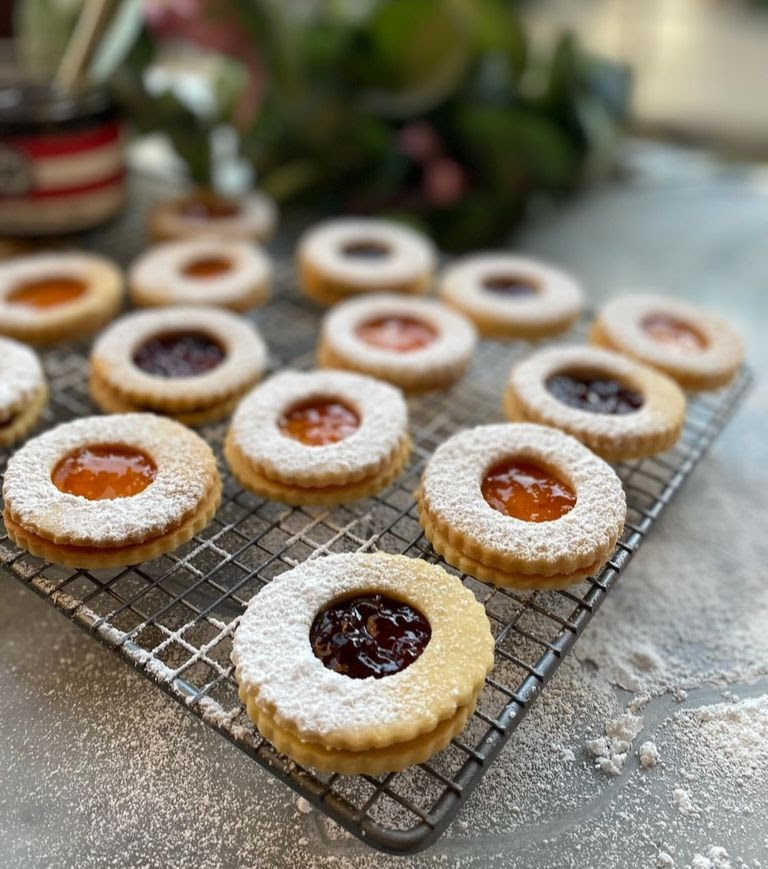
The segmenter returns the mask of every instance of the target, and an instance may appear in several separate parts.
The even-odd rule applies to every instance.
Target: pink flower
[[[397,141],[400,151],[417,163],[425,163],[442,155],[443,151],[442,141],[432,125],[421,119],[407,124],[399,131]]]
[[[423,183],[425,194],[430,201],[437,206],[446,207],[453,205],[463,197],[467,184],[467,179],[465,171],[461,165],[451,158],[441,157],[429,163],[425,168]]]

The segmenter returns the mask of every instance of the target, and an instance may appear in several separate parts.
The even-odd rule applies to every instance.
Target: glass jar
[[[90,88],[76,94],[63,94],[49,84],[1,84],[0,89],[0,233],[11,236],[35,236],[68,233],[94,227],[113,216],[123,205],[125,197],[125,171],[122,122],[108,91],[103,88]]]

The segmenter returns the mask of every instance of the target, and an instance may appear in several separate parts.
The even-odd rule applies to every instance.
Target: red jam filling
[[[407,316],[386,316],[373,319],[361,324],[356,330],[357,336],[370,345],[384,349],[402,353],[411,352],[422,348],[433,342],[437,336],[436,330],[429,323]]]
[[[389,246],[383,243],[372,240],[360,240],[344,244],[341,249],[343,255],[350,258],[366,260],[379,260],[390,256],[391,250]]]
[[[620,415],[637,411],[644,403],[643,394],[612,378],[562,373],[549,377],[546,382],[546,388],[556,399],[569,406],[581,410],[597,413]]]
[[[705,349],[706,341],[703,336],[692,327],[681,320],[667,315],[655,314],[647,317],[643,320],[641,325],[644,331],[657,342],[671,346],[683,353],[690,354],[698,353]]]
[[[93,500],[112,499],[133,496],[142,491],[154,481],[157,471],[154,462],[142,452],[128,447],[116,445],[95,445],[81,448],[67,456],[58,463],[52,474],[52,481],[60,491]]]
[[[72,302],[82,296],[88,288],[83,281],[74,278],[64,277],[53,277],[24,283],[10,293],[7,300],[12,303],[39,309],[44,309]]]
[[[223,275],[231,271],[232,265],[230,261],[223,257],[209,256],[211,257],[203,257],[193,260],[182,267],[181,271],[184,276],[203,280]]]
[[[144,342],[134,353],[133,360],[137,367],[151,375],[168,378],[197,376],[216,368],[224,359],[226,354],[221,345],[207,334],[200,332],[169,333],[153,337]]]
[[[338,442],[350,436],[360,426],[360,418],[353,409],[336,399],[314,398],[295,405],[284,413],[278,420],[278,425],[282,433],[309,446],[322,446]]]
[[[576,495],[568,486],[545,470],[529,463],[513,459],[503,461],[490,469],[482,482],[482,494],[491,507],[503,514],[526,521],[537,522],[551,521],[559,518],[570,511],[576,503]]]
[[[240,206],[236,201],[212,193],[210,194],[199,194],[184,201],[179,207],[179,212],[182,216],[193,219],[206,220],[211,220],[231,218],[240,214]]]
[[[368,594],[340,602],[317,615],[310,630],[310,641],[315,656],[320,659],[325,667],[353,678],[381,678],[404,670],[418,658],[427,646],[431,636],[431,627],[427,619],[417,610],[405,603],[381,594]]]
[[[534,296],[538,291],[538,286],[534,280],[521,275],[494,275],[486,278],[481,282],[485,289],[495,294],[513,297]]]

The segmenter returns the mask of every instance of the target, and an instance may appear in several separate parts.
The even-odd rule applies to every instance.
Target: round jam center
[[[495,294],[516,297],[534,295],[539,291],[535,281],[520,275],[496,275],[485,278],[482,283],[484,288]]]
[[[386,244],[371,240],[361,240],[344,244],[341,249],[344,256],[357,259],[372,260],[377,260],[385,258],[391,254],[391,250]]]
[[[358,326],[356,332],[359,338],[373,346],[401,353],[411,352],[426,346],[434,341],[437,333],[433,327],[426,322],[407,316],[385,316],[368,321]]]
[[[706,345],[706,341],[696,330],[681,320],[665,315],[651,315],[643,320],[642,325],[643,330],[656,341],[671,346],[684,353],[690,354],[702,352]]]
[[[426,618],[417,610],[405,603],[381,594],[370,594],[337,603],[316,617],[310,631],[310,640],[315,656],[321,660],[325,667],[353,678],[382,677],[402,671],[415,661],[425,649],[431,637],[431,627]]]
[[[44,279],[26,282],[14,290],[8,297],[9,302],[35,308],[48,308],[74,301],[86,292],[86,284],[78,279],[66,277],[53,277]]]
[[[546,388],[555,398],[567,405],[577,409],[597,413],[619,415],[635,412],[642,406],[644,400],[641,393],[611,378],[562,373],[551,376],[546,382]]]
[[[570,511],[576,503],[576,495],[568,486],[546,471],[534,465],[519,460],[506,460],[491,468],[484,478],[482,485],[482,495],[492,508],[506,515],[526,521],[539,522],[551,521],[559,518]]]
[[[348,437],[359,427],[360,421],[358,415],[347,405],[335,399],[312,399],[292,407],[280,417],[278,424],[282,433],[309,446],[321,446],[338,442]]]
[[[202,195],[197,197],[192,197],[181,204],[179,211],[184,217],[203,220],[214,219],[223,219],[235,217],[240,214],[240,208],[237,202],[217,195]]]
[[[200,332],[164,334],[151,338],[142,344],[135,352],[133,360],[137,367],[150,374],[160,377],[188,377],[200,375],[215,368],[224,360],[226,353],[220,344],[204,333]]]
[[[150,458],[141,452],[128,447],[112,445],[95,445],[81,448],[62,459],[53,471],[52,480],[56,487],[63,492],[84,497],[90,500],[113,499],[133,496],[142,491],[154,481],[158,469]]]
[[[194,260],[186,264],[181,270],[184,276],[199,279],[207,279],[220,276],[231,271],[232,266],[229,260],[222,257],[210,256],[212,257],[203,257]]]

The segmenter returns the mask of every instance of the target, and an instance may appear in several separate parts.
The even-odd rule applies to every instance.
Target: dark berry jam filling
[[[546,382],[546,388],[555,398],[567,405],[577,409],[597,413],[620,415],[637,411],[644,403],[643,394],[611,378],[595,376],[561,373],[549,377]]]
[[[388,257],[391,253],[389,246],[383,243],[371,240],[359,240],[361,241],[349,242],[342,246],[341,250],[344,256],[357,259],[374,260],[382,259]]]
[[[133,360],[137,367],[150,374],[160,377],[188,377],[200,375],[214,369],[224,360],[226,353],[220,344],[207,334],[200,332],[186,332],[161,335],[150,338],[139,347],[134,354]]]
[[[427,646],[431,636],[431,626],[422,614],[406,603],[381,594],[369,594],[342,601],[317,615],[310,630],[310,640],[315,656],[321,660],[325,667],[353,678],[381,678],[404,670],[418,658]]]
[[[483,287],[490,292],[501,295],[514,297],[535,295],[538,291],[538,287],[533,280],[520,275],[496,275],[485,278],[482,282]]]

